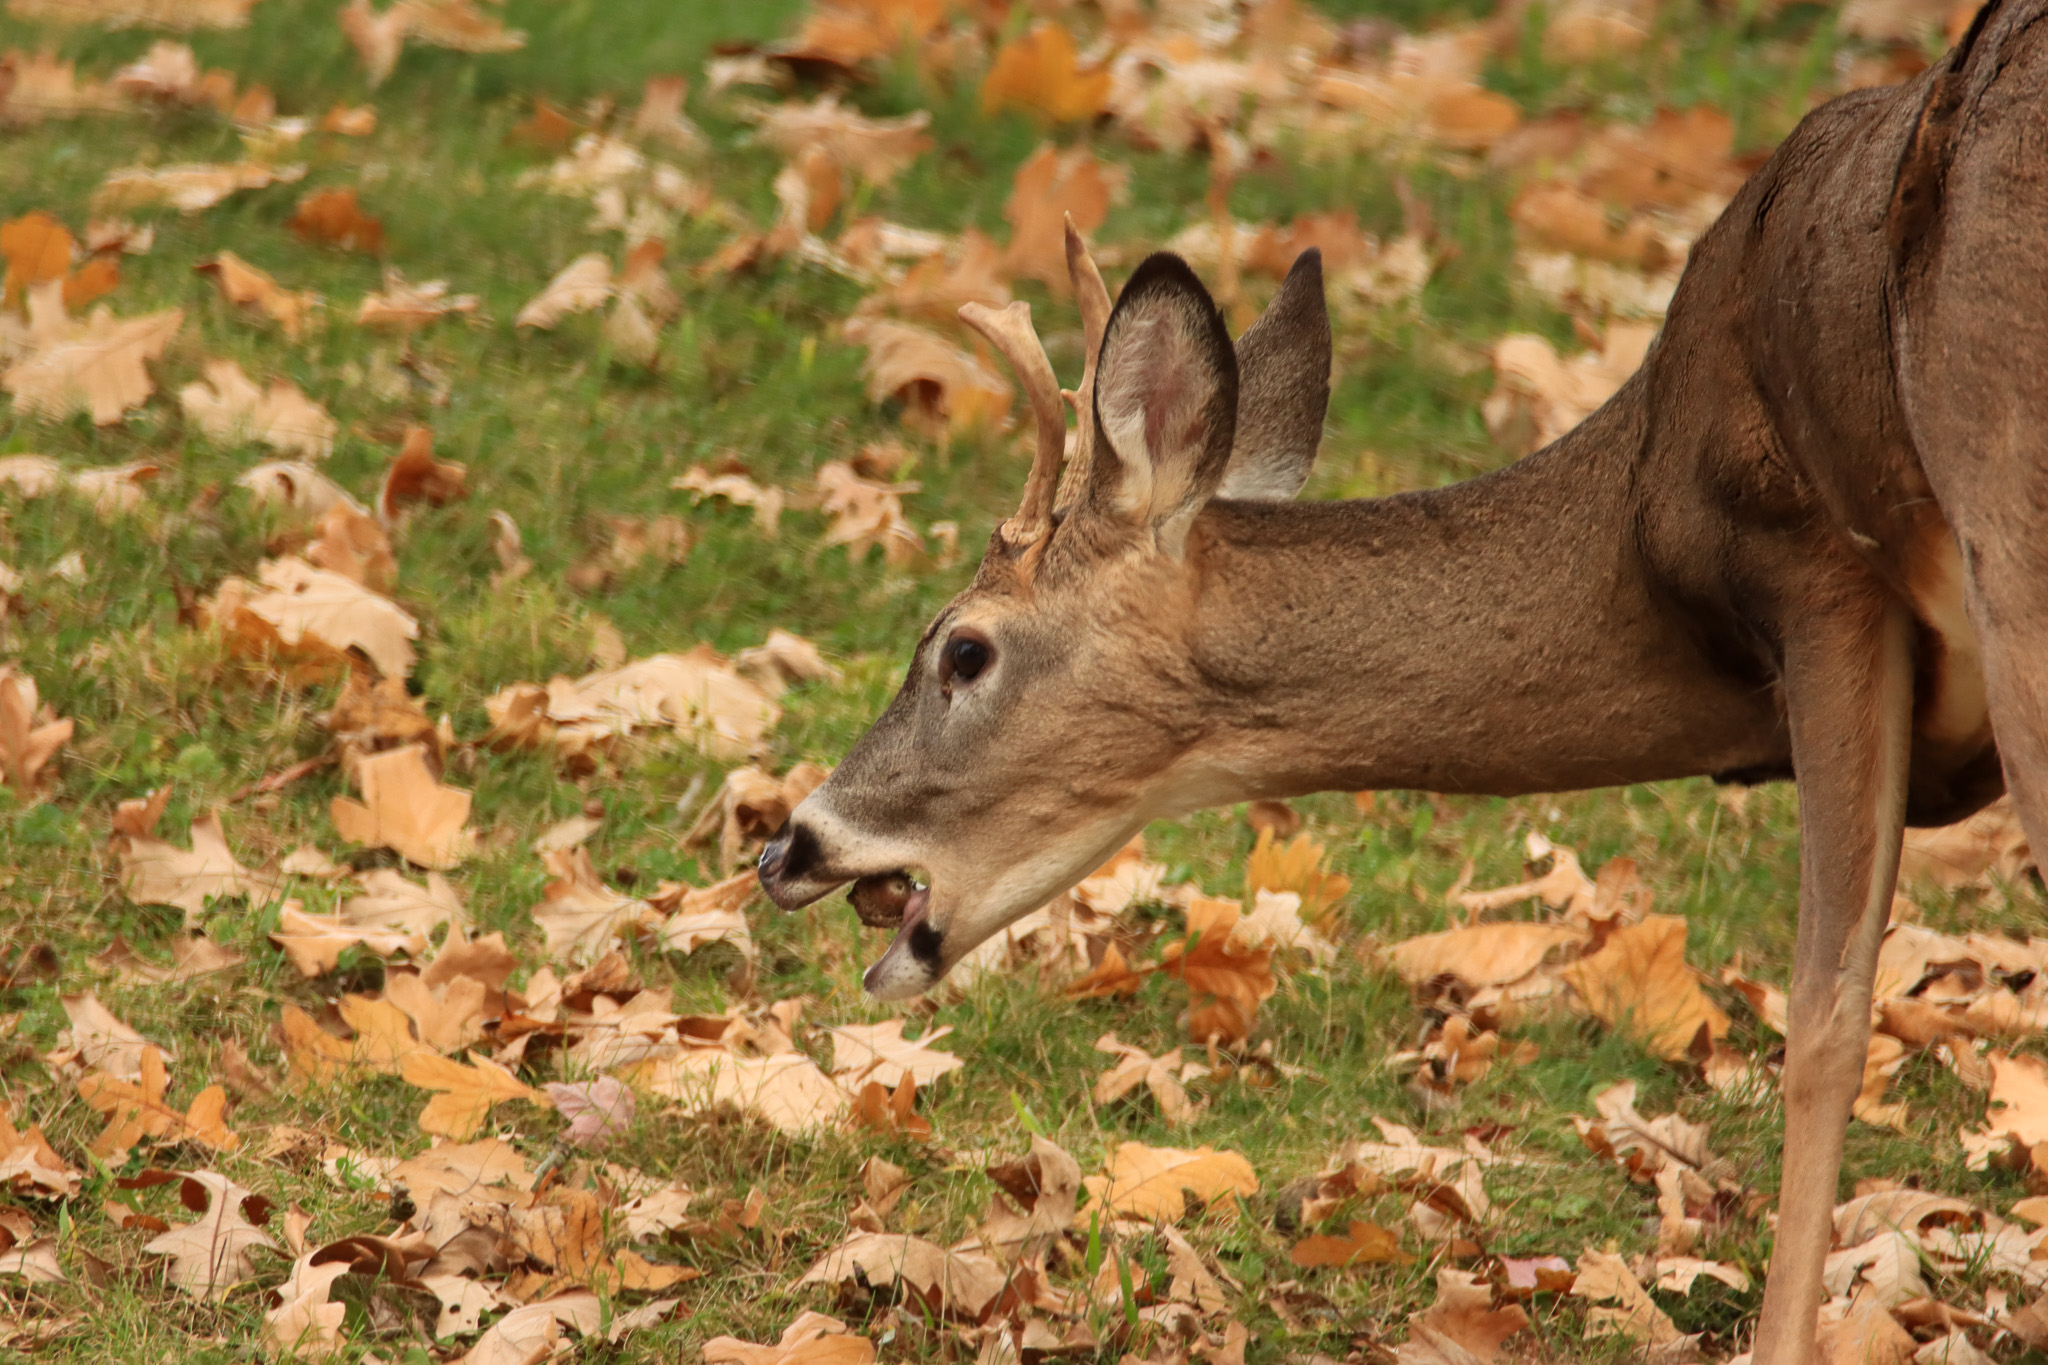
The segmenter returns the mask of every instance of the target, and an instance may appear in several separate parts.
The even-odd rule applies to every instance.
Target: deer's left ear
[[[1150,529],[1163,549],[1178,555],[1189,524],[1221,484],[1231,456],[1238,398],[1238,366],[1220,311],[1189,267],[1177,256],[1161,253],[1147,258],[1127,283],[1107,323],[1095,379],[1095,443],[1090,462],[1089,503]]]

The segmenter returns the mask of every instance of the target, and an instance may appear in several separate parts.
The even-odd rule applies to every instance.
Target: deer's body
[[[995,537],[978,575],[921,642],[901,695],[763,854],[763,883],[782,904],[801,904],[848,880],[916,866],[929,876],[867,983],[879,994],[914,994],[985,937],[1075,881],[1150,818],[1253,797],[1384,787],[1509,794],[1696,776],[1799,780],[1803,878],[1784,1088],[1788,1129],[1777,1241],[1755,1355],[1758,1365],[1809,1360],[1843,1137],[1865,1056],[1873,975],[1905,824],[1957,820],[2010,786],[2034,847],[2048,848],[2048,30],[2048,0],[1993,0],[1958,49],[1910,85],[1844,96],[1807,117],[1700,240],[1643,370],[1573,433],[1502,472],[1449,488],[1365,502],[1294,504],[1321,428],[1329,347],[1314,260],[1299,264],[1265,319],[1232,348],[1206,293],[1177,259],[1154,257],[1133,276],[1113,314],[1077,239],[1069,239],[1092,355],[1079,397],[1081,454],[1054,496],[1064,422],[1022,309],[970,317],[1013,359],[1039,412],[1040,452],[1022,510]]]

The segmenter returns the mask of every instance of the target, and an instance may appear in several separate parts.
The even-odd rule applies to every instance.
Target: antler
[[[1082,318],[1085,350],[1083,374],[1077,389],[1063,392],[1063,397],[1074,407],[1077,423],[1075,458],[1069,462],[1061,478],[1054,506],[1063,506],[1072,502],[1087,481],[1092,453],[1094,416],[1094,392],[1097,363],[1112,305],[1105,284],[1081,234],[1069,213],[1065,218],[1065,252],[1071,282]]]
[[[959,318],[990,342],[1002,354],[1025,389],[1033,411],[1037,440],[1032,467],[1018,512],[1004,522],[999,531],[1009,545],[1021,548],[1042,539],[1049,531],[1053,499],[1065,450],[1066,424],[1058,381],[1030,320],[1030,305],[1017,300],[999,311],[975,302],[961,306]]]

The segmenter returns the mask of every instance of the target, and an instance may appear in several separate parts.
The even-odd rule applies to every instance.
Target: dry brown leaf
[[[195,273],[211,276],[225,299],[242,310],[262,314],[278,324],[288,339],[296,341],[302,338],[314,310],[320,305],[320,297],[310,291],[294,291],[283,288],[273,277],[228,251],[223,251],[194,267]],[[329,419],[326,446],[315,453],[309,451],[309,458],[321,458],[331,449],[333,425]],[[233,362],[209,362],[209,380],[213,380],[212,368],[217,365],[233,365]]]
[[[304,559],[294,556],[263,562],[257,571],[264,591],[238,578],[228,578],[201,607],[206,620],[226,634],[232,649],[258,656],[277,650],[308,656],[314,661],[341,664],[346,651],[358,649],[385,678],[404,678],[413,660],[411,641],[418,637],[418,622],[394,603],[341,574],[317,568]]]
[[[671,481],[670,488],[691,492],[693,504],[714,497],[752,509],[756,523],[764,534],[774,535],[778,528],[780,515],[788,501],[788,493],[779,487],[759,485],[743,473],[727,471],[714,475],[699,465],[694,465]]]
[[[129,1082],[98,1071],[79,1080],[79,1096],[92,1108],[107,1115],[107,1126],[89,1147],[94,1154],[111,1163],[120,1164],[133,1147],[144,1141],[175,1137],[184,1127],[184,1115],[164,1100],[169,1088],[163,1052],[153,1046],[142,1049],[138,1079]]]
[[[1301,1240],[1290,1250],[1289,1259],[1296,1267],[1304,1268],[1339,1267],[1360,1264],[1404,1262],[1412,1258],[1400,1249],[1398,1233],[1367,1221],[1352,1221],[1344,1236],[1312,1235]]]
[[[411,1054],[399,1062],[401,1076],[410,1084],[436,1093],[418,1118],[421,1131],[460,1142],[470,1139],[483,1125],[492,1107],[501,1102],[524,1101],[542,1108],[552,1107],[546,1094],[522,1083],[513,1073],[484,1058],[477,1058],[469,1065],[424,1051]]]
[[[51,118],[67,118],[90,112],[115,112],[128,107],[110,85],[91,81],[79,83],[73,63],[44,50],[32,56],[10,48],[0,59],[0,125],[29,125]]]
[[[1608,1025],[1630,1031],[1659,1056],[1675,1060],[1685,1056],[1702,1032],[1712,1044],[1727,1033],[1729,1018],[1704,995],[1697,973],[1684,962],[1686,922],[1682,916],[1652,915],[1612,933],[1600,949],[1559,972],[1587,1010]]]
[[[529,746],[552,742],[569,758],[604,748],[620,737],[645,728],[670,727],[692,738],[700,749],[726,762],[742,758],[757,750],[782,714],[779,705],[754,682],[740,676],[708,646],[700,645],[686,654],[660,654],[576,679],[555,678],[543,689],[520,683],[485,700],[499,740]]]
[[[1007,380],[984,361],[935,332],[913,324],[872,317],[854,317],[842,325],[842,334],[848,341],[868,349],[864,368],[868,397],[877,403],[891,398],[901,401],[905,423],[934,436],[1001,421],[1010,410],[1014,394]]]
[[[346,508],[355,515],[367,515],[367,510],[345,490],[310,464],[299,461],[275,461],[253,466],[235,479],[236,485],[249,490],[258,502],[282,505],[315,521],[337,508]]]
[[[328,1298],[335,1280],[354,1269],[348,1260],[339,1260],[316,1266],[312,1263],[325,1249],[304,1254],[294,1261],[286,1282],[277,1288],[278,1306],[266,1312],[261,1337],[265,1345],[287,1357],[303,1355],[317,1357],[334,1353],[343,1343],[342,1327],[346,1316],[346,1305]]]
[[[177,1287],[203,1301],[219,1301],[256,1272],[251,1254],[257,1249],[278,1250],[277,1244],[256,1224],[267,1219],[267,1200],[224,1176],[209,1170],[182,1172],[181,1197],[186,1206],[204,1215],[192,1223],[174,1226],[144,1246],[144,1253],[171,1257],[168,1279]]]
[[[39,1126],[30,1126],[26,1132],[17,1132],[4,1114],[0,1114],[0,1181],[17,1195],[44,1198],[75,1198],[80,1192],[82,1178],[49,1143]]]
[[[415,864],[429,869],[446,869],[461,863],[475,850],[475,835],[465,827],[473,800],[469,792],[441,784],[427,764],[424,749],[416,744],[364,758],[355,771],[364,799],[335,797],[329,812],[341,837],[360,844],[390,847]]]
[[[1170,943],[1162,949],[1161,971],[1186,981],[1192,997],[1188,1023],[1189,1036],[1194,1042],[1238,1045],[1248,1038],[1260,1004],[1278,988],[1271,969],[1273,947],[1247,944],[1233,937],[1242,913],[1235,902],[1196,897],[1186,909],[1189,938]]]
[[[58,421],[80,411],[102,426],[120,422],[127,411],[142,404],[155,389],[145,362],[159,358],[182,325],[183,311],[176,308],[120,320],[102,305],[81,323],[64,315],[61,282],[51,281],[30,290],[29,349],[0,376],[0,387],[12,395],[17,410]]]
[[[1104,109],[1111,87],[1111,73],[1106,67],[1082,68],[1072,33],[1056,22],[1043,22],[1002,46],[996,54],[981,87],[981,110],[986,116],[1012,106],[1031,110],[1059,123],[1092,119]]]
[[[1680,1333],[1667,1315],[1653,1301],[1621,1257],[1589,1248],[1581,1257],[1570,1295],[1604,1306],[1588,1309],[1585,1329],[1588,1338],[1616,1335],[1644,1346],[1657,1347],[1679,1340]]]
[[[758,1345],[725,1335],[707,1340],[702,1349],[703,1365],[875,1365],[876,1349],[867,1338],[850,1335],[841,1321],[807,1310],[792,1322],[775,1345]]]
[[[660,924],[660,919],[647,902],[615,891],[604,885],[586,848],[579,847],[546,852],[541,856],[552,878],[544,887],[542,904],[532,912],[533,921],[545,934],[547,953],[552,960],[588,963],[619,946],[623,939]]]
[[[296,386],[284,380],[273,380],[266,391],[258,388],[234,361],[212,360],[204,365],[205,382],[186,385],[180,392],[180,402],[186,418],[215,440],[228,444],[255,441],[314,461],[330,455],[339,425],[319,403],[309,400]]]
[[[188,928],[205,909],[207,900],[246,896],[259,906],[279,894],[282,885],[275,876],[241,866],[228,847],[218,814],[212,813],[195,818],[191,826],[191,850],[182,850],[150,834],[124,836],[117,846],[123,890],[137,904],[172,904],[185,910]]]
[[[28,287],[52,280],[62,280],[70,273],[76,244],[71,232],[57,219],[42,211],[33,211],[0,224],[0,255],[6,258],[5,286],[0,286],[0,300],[11,303],[25,296]]]
[[[2033,864],[2032,853],[2009,796],[2005,796],[1959,823],[1932,829],[1907,829],[1898,878],[1903,885],[1928,885],[1950,891],[1972,885],[1991,885],[1992,877],[2009,884],[2018,882]]]
[[[449,316],[476,313],[481,303],[476,295],[451,295],[446,281],[434,280],[415,285],[408,282],[398,271],[386,268],[383,291],[365,296],[358,309],[356,322],[362,327],[408,334],[427,324]]]
[[[943,21],[949,8],[947,0],[821,0],[811,8],[796,38],[771,50],[775,56],[792,64],[822,64],[848,69],[870,59],[889,57],[932,34]]]
[[[525,45],[525,34],[504,29],[501,21],[477,9],[471,0],[397,0],[381,12],[372,9],[367,0],[353,0],[338,12],[338,21],[363,63],[368,84],[374,89],[392,72],[407,38],[417,38],[432,45],[476,53],[513,51]]]
[[[460,462],[437,459],[432,453],[432,433],[428,428],[415,425],[407,429],[399,451],[387,468],[378,500],[378,515],[387,526],[396,524],[404,504],[419,501],[438,507],[467,498],[467,467]]]
[[[1651,323],[1610,322],[1599,349],[1562,360],[1547,339],[1521,333],[1503,338],[1492,350],[1497,385],[1483,406],[1483,414],[1496,441],[1520,455],[1560,438],[1608,399],[1638,369],[1657,330]]]
[[[297,181],[304,176],[304,165],[277,166],[247,161],[234,164],[191,163],[157,167],[134,166],[110,172],[92,197],[93,211],[103,213],[122,212],[138,208],[167,206],[190,216],[216,205],[237,192]]]
[[[841,105],[836,95],[827,95],[810,104],[786,103],[760,109],[760,141],[778,150],[794,164],[813,150],[821,155],[823,165],[850,169],[872,184],[888,184],[934,144],[926,130],[932,115],[923,109],[892,119],[872,119]]]
[[[1324,932],[1329,931],[1332,910],[1350,888],[1349,878],[1322,870],[1327,850],[1308,833],[1299,834],[1282,847],[1269,829],[1262,829],[1246,864],[1246,895],[1255,899],[1260,892],[1293,893],[1299,897],[1299,913]]]
[[[797,1282],[799,1286],[814,1285],[890,1287],[900,1285],[915,1294],[924,1310],[976,1323],[1004,1287],[1005,1274],[994,1262],[976,1255],[955,1253],[912,1235],[858,1232],[824,1255]]]
[[[347,506],[334,506],[321,518],[316,539],[304,548],[305,559],[316,567],[342,576],[381,596],[388,591],[396,579],[397,565],[390,539],[381,524],[367,514]],[[378,686],[390,685],[402,691],[403,684],[398,678],[384,678]],[[344,769],[350,768],[354,755],[344,746]],[[351,682],[362,675],[351,672]]]
[[[1410,1316],[1410,1340],[1395,1351],[1398,1365],[1494,1365],[1504,1341],[1529,1326],[1528,1314],[1512,1303],[1495,1310],[1492,1289],[1469,1272],[1447,1267],[1437,1270],[1438,1297],[1428,1308]]]
[[[803,1053],[785,1052],[761,1058],[738,1057],[720,1052],[693,1050],[682,1056],[655,1063],[637,1083],[645,1090],[679,1101],[688,1112],[706,1112],[728,1105],[756,1114],[776,1128],[789,1133],[811,1133],[836,1123],[846,1108],[846,1094]]]
[[[49,706],[40,703],[35,679],[10,663],[0,665],[0,786],[10,787],[19,799],[31,798],[42,777],[75,731],[73,719],[57,717]]]
[[[282,909],[279,928],[270,935],[304,977],[316,977],[335,970],[343,952],[359,946],[381,958],[401,951],[415,956],[425,951],[426,939],[422,935],[353,923],[343,917],[307,914],[296,900],[286,900]]]
[[[1633,1179],[1647,1180],[1674,1165],[1690,1170],[1720,1170],[1724,1165],[1709,1149],[1707,1125],[1685,1120],[1675,1113],[1648,1120],[1635,1107],[1637,1088],[1635,1081],[1622,1081],[1606,1087],[1591,1097],[1601,1119],[1589,1120],[1574,1117],[1572,1121],[1586,1145],[1597,1154],[1622,1163]]]
[[[1175,1073],[1182,1065],[1179,1047],[1173,1048],[1155,1058],[1143,1049],[1122,1042],[1110,1031],[1096,1041],[1095,1049],[1118,1057],[1118,1062],[1099,1076],[1092,1089],[1093,1100],[1099,1104],[1112,1103],[1141,1086],[1151,1091],[1162,1117],[1173,1123],[1190,1122],[1200,1108],[1192,1104]]]
[[[60,996],[60,1003],[69,1022],[68,1046],[76,1050],[79,1060],[86,1068],[105,1072],[120,1080],[132,1082],[141,1079],[143,1054],[154,1046],[141,1034],[116,1016],[90,991]]]
[[[339,187],[316,192],[301,199],[288,223],[295,234],[305,241],[375,255],[383,254],[384,239],[381,220],[363,213],[354,187]],[[369,112],[369,126],[374,129],[375,111]]]
[[[540,293],[526,303],[515,318],[515,326],[550,330],[566,315],[599,309],[614,296],[611,262],[602,253],[588,253],[577,258],[555,275]]]
[[[1129,1141],[1118,1144],[1105,1175],[1088,1177],[1083,1183],[1090,1199],[1082,1214],[1097,1210],[1147,1220],[1177,1221],[1187,1213],[1190,1197],[1198,1208],[1212,1205],[1229,1195],[1251,1196],[1260,1186],[1249,1162],[1237,1152],[1215,1150],[1206,1146],[1190,1150],[1152,1147]]]
[[[1003,262],[1011,278],[1035,278],[1063,298],[1071,291],[1065,258],[1065,222],[1069,216],[1085,238],[1104,223],[1111,203],[1121,198],[1129,175],[1125,169],[1098,163],[1086,149],[1061,150],[1045,145],[1020,167],[1003,213],[1013,229]]]
[[[902,1038],[906,1020],[898,1019],[872,1025],[845,1025],[827,1029],[833,1039],[832,1075],[849,1090],[872,1080],[892,1089],[907,1075],[920,1087],[929,1087],[938,1077],[965,1066],[954,1054],[935,1050],[932,1045],[952,1032],[951,1026],[929,1027],[917,1041]]]
[[[424,887],[412,882],[394,869],[382,868],[366,872],[356,878],[363,892],[347,900],[342,907],[341,916],[352,924],[381,927],[426,937],[444,925],[449,926],[451,943],[463,938],[470,923],[461,894],[438,872],[429,871]]]
[[[743,908],[759,890],[757,874],[751,869],[701,889],[664,881],[647,903],[667,916],[656,931],[657,941],[667,950],[688,954],[712,942],[729,942],[749,961],[757,953]]]
[[[70,25],[95,25],[115,30],[138,26],[183,31],[195,29],[228,29],[245,27],[256,0],[9,0],[8,11],[21,19]]]
[[[2014,1147],[2029,1152],[2038,1144],[2048,1141],[2048,1064],[2033,1056],[2010,1056],[1995,1049],[1986,1055],[1992,1078],[1985,1127],[1961,1132],[1971,1169],[1984,1170],[1991,1157]]]

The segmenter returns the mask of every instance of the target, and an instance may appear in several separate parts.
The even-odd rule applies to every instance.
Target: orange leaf
[[[118,286],[121,276],[117,261],[110,256],[95,256],[66,278],[63,287],[63,302],[68,310],[75,310],[111,292]]]
[[[302,240],[375,255],[382,255],[384,243],[382,221],[362,212],[354,187],[344,187],[321,191],[307,196],[300,201],[288,224]]]
[[[1400,1249],[1398,1234],[1372,1222],[1352,1221],[1345,1236],[1314,1235],[1304,1239],[1290,1251],[1289,1260],[1298,1267],[1309,1268],[1371,1263],[1405,1262],[1412,1258]]]
[[[64,278],[70,269],[75,240],[68,229],[50,214],[33,211],[0,225],[0,255],[5,255],[7,266],[1,296],[10,301],[29,286],[48,280]]]
[[[1036,278],[1064,298],[1070,291],[1065,254],[1065,217],[1071,215],[1078,230],[1086,235],[1103,225],[1112,199],[1121,195],[1126,177],[1124,169],[1099,163],[1083,148],[1065,152],[1047,145],[1034,154],[1018,171],[1003,213],[1014,229],[1003,262],[1010,276]]]
[[[1132,994],[1140,988],[1146,975],[1157,969],[1156,965],[1148,964],[1135,969],[1129,967],[1117,946],[1112,943],[1106,947],[1101,961],[1086,975],[1070,983],[1063,992],[1070,998],[1093,998]]]
[[[465,1142],[481,1129],[493,1105],[520,1099],[546,1109],[553,1106],[545,1094],[524,1084],[509,1070],[481,1057],[472,1066],[427,1052],[419,1052],[403,1059],[399,1072],[409,1084],[437,1092],[419,1116],[419,1127],[426,1133]]]
[[[1568,967],[1559,975],[1576,991],[1590,1013],[1611,1026],[1627,1028],[1659,1056],[1673,1060],[1685,1057],[1702,1029],[1713,1042],[1726,1034],[1730,1020],[1702,991],[1697,973],[1684,962],[1686,922],[1681,916],[1651,915],[1610,935],[1600,949]]]
[[[1074,37],[1060,24],[1046,22],[1000,48],[983,84],[981,102],[985,115],[1012,105],[1041,112],[1057,122],[1090,119],[1102,111],[1110,89],[1111,75],[1107,68],[1080,69]]]

